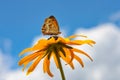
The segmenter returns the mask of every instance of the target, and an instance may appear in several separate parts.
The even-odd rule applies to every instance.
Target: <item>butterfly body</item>
[[[57,21],[54,16],[49,16],[51,17],[46,18],[42,27],[42,33],[45,35],[57,35],[61,33],[59,30],[59,26]]]

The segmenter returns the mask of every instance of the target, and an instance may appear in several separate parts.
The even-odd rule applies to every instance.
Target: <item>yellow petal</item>
[[[33,49],[31,48],[27,48],[23,50],[19,55],[20,56],[27,52],[33,51]]]
[[[34,50],[40,50],[46,48],[48,44],[48,40],[44,39],[40,39],[42,40],[39,40],[37,44],[36,44],[31,48]]]
[[[88,55],[88,54],[81,50],[75,48],[71,49],[76,52],[80,53],[86,56],[92,61],[94,60]]]
[[[19,55],[20,56],[27,52],[39,50],[43,50],[46,49],[46,48],[48,44],[47,45],[47,40],[43,39],[42,39],[40,40],[39,40],[37,44],[30,48],[27,48],[22,51]]]
[[[37,58],[29,68],[27,72],[27,75],[33,71],[40,61],[43,57],[43,54]]]
[[[40,39],[38,42],[38,44],[45,43],[47,42],[47,39]]]
[[[46,69],[47,66],[46,65],[46,57],[43,62],[43,68],[44,74],[47,70]]]
[[[74,67],[73,62],[70,62],[69,64],[72,69],[74,69]]]
[[[80,63],[83,68],[84,66],[84,64],[82,60],[81,61],[81,57],[80,59],[77,55],[74,54],[74,59],[75,59]]]
[[[67,57],[67,55],[70,56],[71,55],[71,51],[70,53],[69,49],[65,48],[63,48],[66,54]]]
[[[91,40],[87,40],[83,41],[85,45],[86,44],[87,44],[91,46],[96,43],[95,41]]]
[[[71,63],[74,58],[74,54],[72,50],[71,49],[69,50],[71,54],[71,56],[70,54],[71,59],[70,61]]]
[[[47,42],[49,43],[47,44],[52,44],[56,42],[54,38],[55,37],[51,37]]]
[[[60,42],[65,43],[66,42],[64,38],[60,37],[59,36],[57,40],[56,41],[56,42]]]
[[[64,61],[68,64],[69,64],[72,69],[74,69],[74,66],[72,62],[71,61],[70,63],[71,59],[67,54],[66,57],[60,52],[59,53],[59,54]]]
[[[31,60],[27,60],[27,61],[23,63],[23,70],[22,68],[23,72],[28,64],[29,64]],[[42,57],[42,53],[41,56],[38,57]]]
[[[44,52],[38,52],[38,51],[34,53],[26,56],[21,59],[18,64],[21,65],[28,61],[31,61],[42,54]]]
[[[54,54],[56,53],[52,53],[55,63],[57,67],[58,69],[59,67],[59,66],[56,55]]]
[[[88,43],[88,46],[89,44],[92,48],[94,46],[92,45],[96,43],[95,42],[93,43]]]
[[[73,35],[68,37],[69,39],[77,37],[83,37],[87,38],[87,36],[80,34],[82,35]]]
[[[66,58],[69,57],[70,58],[70,62],[69,60],[68,64],[73,60],[74,56],[74,54],[72,50],[71,49],[63,48],[67,56]]]
[[[43,68],[44,72],[47,72],[50,77],[53,77],[53,74],[51,72],[49,68],[50,68],[50,59],[49,61],[47,56],[46,56],[43,63]]]
[[[22,71],[24,71],[26,67],[29,63],[31,61],[25,61],[27,62],[23,63],[23,67]]]
[[[67,48],[63,48],[66,54],[66,56],[63,56],[65,55],[61,52],[59,52],[59,54],[61,57],[62,58],[66,60],[67,62],[68,63],[69,63],[71,59],[70,58],[70,51],[67,50]]]
[[[71,41],[68,41],[67,44],[73,45],[77,45],[88,44],[89,45],[94,44],[96,43],[92,40],[75,40]]]

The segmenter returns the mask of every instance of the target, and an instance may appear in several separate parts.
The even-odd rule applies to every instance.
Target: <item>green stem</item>
[[[58,54],[58,51],[55,50],[55,54],[58,62],[59,68],[61,74],[62,80],[65,80],[64,72],[62,66],[60,58]]]

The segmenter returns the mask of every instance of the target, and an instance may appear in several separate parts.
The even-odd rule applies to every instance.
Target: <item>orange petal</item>
[[[84,64],[82,60],[81,61],[81,57],[80,59],[77,55],[74,54],[74,59],[75,59],[80,63],[83,68],[84,66]]]
[[[73,65],[72,61],[74,58],[74,54],[72,50],[71,49],[63,48],[67,56],[65,58],[68,60],[66,61],[68,65],[69,64],[70,65],[72,69],[74,69],[74,65]],[[69,62],[67,62],[67,61],[68,61]]]
[[[73,35],[68,37],[69,39],[77,37],[83,37],[87,38],[87,36],[80,34],[82,35]]]
[[[74,66],[72,62],[71,61],[70,63],[71,59],[67,54],[66,57],[60,52],[59,54],[64,61],[68,64],[69,64],[72,69],[74,69]]]
[[[38,44],[46,43],[47,41],[47,39],[40,39],[38,42]]]
[[[20,56],[27,52],[33,51],[33,49],[31,48],[27,48],[23,50],[19,55]]]
[[[19,55],[20,56],[27,52],[38,50],[41,50],[45,48],[47,44],[47,40],[46,39],[42,39],[40,40],[39,40],[37,44],[30,48],[27,48],[22,51]]]
[[[60,58],[61,57],[64,61],[65,59],[66,63],[69,63],[71,59],[70,58],[69,54],[66,54],[66,58],[61,51],[60,53],[59,51]],[[64,52],[66,53],[66,51]]]
[[[72,69],[74,69],[74,67],[73,62],[70,62],[69,64]]]
[[[22,64],[24,65],[22,71],[24,71],[26,67],[29,63],[31,61],[26,61],[26,62]]]
[[[51,37],[47,42],[49,43],[47,44],[51,44],[56,42],[54,38],[55,37]]]
[[[21,65],[28,61],[31,61],[42,54],[44,52],[38,52],[38,51],[34,53],[26,56],[21,59],[18,64]]]
[[[42,55],[38,57],[29,68],[27,72],[27,75],[33,71],[40,61],[43,57],[43,55]]]
[[[74,54],[72,50],[71,49],[63,48],[68,58],[69,56],[70,60],[68,63],[68,64],[73,60],[74,56]]]
[[[55,63],[57,67],[58,69],[59,67],[59,66],[56,55],[54,54],[56,53],[52,53]]]
[[[78,37],[82,37],[87,38],[87,36],[80,34],[82,35],[73,35],[66,38],[65,39],[66,42],[69,42],[70,40],[70,39]]]
[[[40,50],[46,48],[46,47],[48,44],[48,40],[44,39],[40,39],[37,44],[36,44],[31,48],[34,50]]]
[[[93,43],[88,43],[88,46],[89,44],[92,48],[93,47]],[[95,45],[95,42],[94,43]]]
[[[74,58],[74,54],[72,50],[70,48],[69,50],[71,54],[71,56],[70,54],[71,58],[70,62],[72,62],[72,61]]]
[[[94,44],[96,43],[92,40],[75,40],[71,41],[68,41],[67,44],[74,45],[79,45],[88,44],[89,45]]]
[[[47,66],[46,65],[46,57],[43,62],[43,68],[44,74],[47,70],[46,69]]]
[[[57,40],[56,41],[56,42],[60,42],[65,43],[66,42],[64,38],[60,37],[59,36]]]
[[[66,56],[71,56],[71,54],[70,49],[66,48],[63,48],[64,52],[65,50]]]
[[[76,52],[80,53],[86,56],[92,61],[94,60],[88,55],[88,54],[81,50],[75,48],[71,49]]]
[[[50,77],[53,77],[53,75],[50,70],[49,68],[50,66],[50,59],[49,61],[47,56],[46,56],[43,63],[43,68],[44,72],[47,72]]]

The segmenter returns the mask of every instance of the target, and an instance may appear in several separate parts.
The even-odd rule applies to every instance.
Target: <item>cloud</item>
[[[9,54],[11,52],[12,42],[10,39],[6,38],[2,39],[0,39],[0,47],[3,51],[4,53]]]
[[[85,76],[87,77],[82,77],[82,80],[84,79],[85,80],[89,80],[87,79],[94,80],[112,80],[114,79],[119,80],[120,78],[120,76],[117,75],[120,73],[120,70],[118,70],[118,67],[120,67],[120,62],[119,64],[120,57],[119,59],[120,55],[120,49],[119,51],[120,45],[119,46],[120,42],[120,30],[116,25],[108,23],[109,24],[105,24],[99,25],[95,28],[90,30],[78,30],[76,33],[76,34],[81,33],[88,35],[91,39],[95,40],[97,43],[94,48],[95,48],[96,52],[94,54],[94,60],[93,64],[89,65],[91,66],[86,66],[86,68],[84,69],[88,70],[88,71],[84,73],[83,72],[84,76],[87,75]]]
[[[85,64],[85,68],[81,68],[81,67],[75,60],[75,70],[72,70],[68,65],[64,65],[64,61],[63,64],[63,65],[66,77],[66,80],[115,80],[113,79],[118,80],[120,79],[119,73],[120,75],[120,44],[120,29],[115,25],[110,23],[106,23],[106,24],[99,25],[91,29],[77,29],[77,32],[76,30],[75,34],[79,34],[81,33],[87,35],[89,39],[92,39],[96,41],[96,45],[93,47],[92,48],[86,45],[79,47],[84,50],[91,55],[91,58],[92,56],[94,60],[95,61],[91,62],[84,56],[82,56],[83,60]],[[25,72],[22,72],[21,69],[12,70],[8,68],[5,67],[6,65],[4,64],[5,56],[1,50],[0,55],[0,70],[2,70],[2,72],[0,72],[1,78],[0,76],[0,80],[60,80],[61,78],[58,68],[57,70],[54,64],[52,59],[51,62],[51,71],[53,72],[54,76],[55,77],[51,78],[46,74],[43,73],[42,66],[42,62],[40,62],[40,63],[32,74],[28,76],[25,75]],[[1,68],[1,64],[2,62],[2,66]]]
[[[0,80],[5,80],[4,77],[4,76],[9,70],[12,65],[12,61],[11,63],[12,59],[12,58],[6,54],[3,54],[3,52],[0,48],[0,77],[1,75]]]
[[[117,12],[112,14],[109,19],[112,21],[118,21],[119,20],[120,22],[120,11]]]

